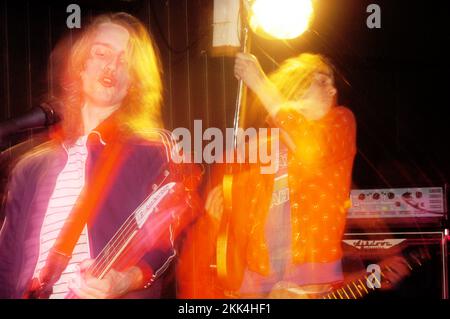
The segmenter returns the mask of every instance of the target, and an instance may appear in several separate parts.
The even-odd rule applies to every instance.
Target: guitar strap
[[[40,273],[38,278],[33,278],[29,290],[25,293],[24,298],[31,299],[44,299],[49,297],[52,292],[53,286],[59,279],[72,257],[72,253],[87,222],[95,217],[93,212],[96,212],[104,196],[97,195],[107,193],[112,185],[112,177],[114,177],[114,170],[121,166],[125,157],[123,151],[123,143],[115,142],[106,145],[93,169],[94,175],[89,186],[89,188],[85,187],[63,226],[56,240],[54,245],[51,249],[45,264]]]

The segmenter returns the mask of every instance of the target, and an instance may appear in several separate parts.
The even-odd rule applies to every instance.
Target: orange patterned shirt
[[[341,241],[345,226],[347,208],[350,204],[349,199],[353,162],[356,151],[356,125],[354,117],[351,111],[344,107],[333,107],[326,116],[319,120],[309,122],[304,116],[292,109],[282,109],[274,118],[274,125],[287,133],[288,145],[294,145],[289,154],[288,169],[291,208],[292,242],[292,254],[294,263],[316,262],[323,263],[337,260],[342,258]],[[247,250],[247,255],[249,268],[262,274],[268,274],[268,253],[265,241],[264,228],[267,213],[259,211],[254,215],[253,227],[248,229],[250,233],[249,246]],[[273,185],[273,178],[261,177]],[[270,192],[274,186],[269,186]],[[267,192],[261,192],[267,197]]]
[[[342,257],[341,242],[346,220],[346,211],[349,206],[349,197],[353,162],[356,152],[356,124],[352,112],[344,107],[333,107],[325,117],[316,121],[309,121],[295,110],[283,109],[273,118],[274,126],[279,128],[288,135],[284,143],[291,146],[288,156],[288,180],[291,215],[292,264],[309,263],[328,263],[338,260]],[[230,262],[227,272],[236,279],[228,281],[239,283],[246,268],[263,275],[270,274],[269,250],[267,246],[265,228],[273,191],[274,174],[262,175],[258,165],[250,165],[249,169],[242,171],[233,178],[233,208],[230,218],[230,229],[228,250],[243,260],[246,267],[240,267],[241,262]],[[219,225],[207,214],[202,216],[188,234],[179,261],[178,273],[179,281],[179,297],[184,298],[226,298],[225,291],[240,289],[236,284],[228,284],[218,279],[216,267],[216,245]]]

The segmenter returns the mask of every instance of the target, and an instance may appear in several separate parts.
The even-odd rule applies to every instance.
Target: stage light
[[[249,24],[253,31],[258,34],[278,39],[292,39],[297,37],[304,33],[308,28],[311,22],[313,15],[313,7],[312,0],[255,0],[252,4],[250,10]]]

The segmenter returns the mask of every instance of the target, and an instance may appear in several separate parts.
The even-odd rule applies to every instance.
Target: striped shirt
[[[87,136],[83,136],[78,139],[74,145],[67,150],[68,154],[68,159],[65,166],[58,176],[56,182],[55,187],[49,201],[48,207],[46,212],[40,234],[40,246],[38,262],[36,266],[34,277],[38,277],[37,276],[44,266],[50,250],[53,246],[61,230],[84,186],[85,182],[85,165],[88,152],[86,146]],[[68,286],[69,281],[73,278],[76,270],[76,266],[83,260],[90,258],[90,254],[87,230],[86,225],[74,249],[71,260],[59,279],[55,284],[53,288],[53,292],[50,298],[55,299],[64,298],[69,291]]]

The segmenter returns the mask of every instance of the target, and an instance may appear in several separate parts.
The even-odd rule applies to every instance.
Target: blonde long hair
[[[60,98],[63,102],[64,106],[61,112],[63,116],[62,128],[64,137],[67,141],[72,142],[82,134],[81,108],[83,104],[82,82],[80,74],[85,67],[85,63],[89,55],[93,39],[99,25],[105,23],[112,23],[122,26],[127,29],[130,35],[128,54],[130,66],[131,85],[120,109],[116,112],[122,129],[150,138],[152,129],[163,127],[161,114],[162,92],[161,69],[159,53],[150,34],[138,19],[126,13],[119,13],[105,14],[97,16],[71,47],[62,76],[61,82]]]
[[[274,71],[268,75],[269,79],[275,86],[286,100],[295,100],[303,94],[310,86],[314,78],[314,73],[323,73],[329,75],[334,79],[334,68],[331,62],[325,57],[319,54],[303,53],[297,56],[286,60]],[[267,114],[262,106],[260,101],[255,98],[252,102],[247,118],[251,124],[258,126],[266,126],[265,122]]]
[[[331,63],[323,56],[318,54],[304,53],[296,57],[286,60],[275,72],[271,73],[269,77],[272,82],[278,89],[283,96],[288,100],[292,100],[297,98],[303,94],[310,86],[314,78],[314,73],[323,73],[333,77],[333,68]]]

